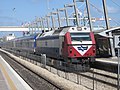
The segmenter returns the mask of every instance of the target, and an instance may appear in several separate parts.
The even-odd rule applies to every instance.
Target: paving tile
[[[0,90],[9,90],[9,89],[6,82],[1,70],[0,71]]]

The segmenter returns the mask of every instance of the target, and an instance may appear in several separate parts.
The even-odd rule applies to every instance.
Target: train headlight
[[[76,56],[76,54],[73,55]]]
[[[94,45],[93,47],[93,53],[97,52],[96,51],[96,49]]]
[[[78,32],[79,31],[82,31],[82,28],[81,27],[77,27]]]
[[[72,53],[72,48],[70,48],[70,53]]]

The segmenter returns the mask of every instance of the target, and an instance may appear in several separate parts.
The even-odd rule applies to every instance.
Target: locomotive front
[[[86,30],[80,29],[79,31],[79,28],[75,27],[77,28],[71,28],[65,35],[63,49],[62,51],[64,58],[68,59],[69,62],[76,63],[76,62],[79,63],[83,63],[87,61],[87,62],[91,62],[94,61],[94,58],[96,54],[95,41],[93,32],[89,31],[91,30],[88,30],[84,29]]]

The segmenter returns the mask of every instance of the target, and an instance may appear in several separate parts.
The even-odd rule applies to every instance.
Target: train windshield
[[[90,34],[91,33],[71,33],[71,40],[74,41],[91,41]]]

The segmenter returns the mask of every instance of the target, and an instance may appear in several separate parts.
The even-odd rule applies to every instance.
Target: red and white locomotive
[[[36,54],[46,54],[48,58],[49,57],[63,60],[66,62],[77,63],[81,63],[90,62],[94,61],[94,56],[95,58],[96,52],[95,41],[93,32],[92,32],[85,27],[64,27],[57,30],[53,30],[48,32],[43,33],[38,39],[37,37],[36,44],[36,48],[35,50]]]

